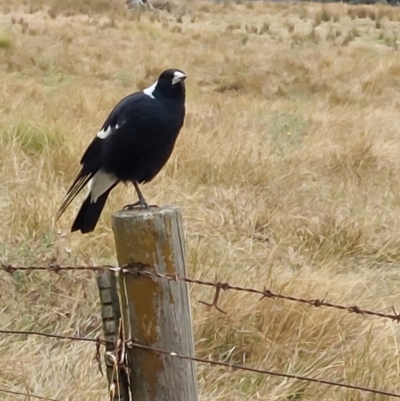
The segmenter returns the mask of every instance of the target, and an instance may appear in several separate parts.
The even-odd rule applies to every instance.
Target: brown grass
[[[114,104],[123,96],[151,84],[162,68],[178,67],[188,72],[187,120],[171,159],[160,175],[142,190],[152,203],[180,205],[185,216],[190,276],[228,280],[241,285],[266,286],[285,293],[387,311],[399,301],[400,233],[400,61],[396,50],[400,11],[392,7],[305,4],[247,4],[172,3],[170,13],[151,14],[124,10],[123,4],[106,1],[32,1],[27,5],[3,0],[0,18],[0,203],[1,211],[0,252],[2,261],[18,264],[116,263],[109,215],[135,197],[132,188],[120,187],[113,192],[96,232],[85,237],[68,231],[80,203],[76,201],[57,225],[53,223],[54,214],[77,169],[80,156]],[[370,318],[317,309],[233,293],[223,294],[221,307],[229,313],[225,317],[196,301],[213,297],[211,291],[195,287],[191,292],[198,355],[270,369],[391,390],[398,388],[399,326]],[[2,276],[0,327],[79,335],[98,335],[101,331],[96,285],[91,273],[54,275],[41,274]],[[4,337],[0,339],[0,388],[18,389],[64,400],[107,400],[105,379],[98,375],[91,346],[34,338]],[[385,400],[382,396],[363,395],[357,392],[199,365],[198,374],[202,401],[282,400]],[[12,395],[0,399],[17,400]]]

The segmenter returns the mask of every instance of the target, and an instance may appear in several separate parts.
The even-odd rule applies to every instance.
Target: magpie
[[[172,152],[179,133],[184,123],[185,115],[185,99],[186,93],[185,84],[186,74],[180,69],[168,69],[160,73],[157,81],[148,88],[125,97],[114,107],[101,128],[84,153],[80,162],[81,168],[65,196],[56,216],[56,222],[81,190],[87,185],[88,193],[71,227],[72,232],[80,230],[82,234],[92,232],[95,228],[108,196],[113,188],[121,182],[126,183],[132,183],[138,196],[138,201],[132,204],[125,205],[123,209],[131,209],[137,207],[146,208],[150,207],[139,188],[139,184],[150,182],[159,172],[168,160]]]

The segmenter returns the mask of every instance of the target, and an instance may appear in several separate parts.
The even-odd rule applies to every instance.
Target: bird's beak
[[[184,81],[187,77],[184,73],[177,71],[175,71],[174,74],[174,78],[172,80],[172,85],[174,85]]]

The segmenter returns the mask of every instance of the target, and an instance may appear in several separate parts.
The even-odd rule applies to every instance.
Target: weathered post
[[[107,377],[109,384],[110,401],[130,401],[129,394],[129,386],[125,371],[121,368],[117,366],[116,360],[118,357],[116,350],[119,334],[120,316],[121,318],[119,303],[116,277],[114,273],[110,271],[106,271],[97,276],[97,283],[99,291],[102,311],[103,331],[106,344],[105,363],[107,371]]]
[[[119,279],[121,310],[125,336],[135,342],[156,348],[191,356],[194,356],[194,349],[188,287],[187,283],[125,273],[121,273]],[[113,228],[119,266],[132,263],[139,263],[149,266],[146,270],[164,274],[186,275],[186,265],[183,223],[180,211],[177,207],[167,206],[160,208],[153,208],[146,210],[118,211],[113,216]],[[132,347],[129,351],[131,392],[133,401],[198,401],[195,363],[155,352]]]

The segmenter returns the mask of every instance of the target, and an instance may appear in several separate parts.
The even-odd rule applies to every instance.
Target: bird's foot
[[[140,200],[132,204],[128,204],[123,206],[123,210],[132,210],[136,208],[143,209],[147,209],[150,207],[145,199],[140,199]]]
[[[155,207],[159,207],[156,205],[149,205],[145,199],[140,199],[140,200],[132,204],[128,204],[124,206],[123,205],[123,210],[132,210],[137,208],[140,209],[147,209]]]

